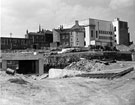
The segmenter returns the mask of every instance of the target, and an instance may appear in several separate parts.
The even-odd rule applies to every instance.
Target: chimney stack
[[[39,23],[39,32],[41,32],[41,25]]]
[[[79,25],[79,24],[78,20],[75,20],[75,25]]]

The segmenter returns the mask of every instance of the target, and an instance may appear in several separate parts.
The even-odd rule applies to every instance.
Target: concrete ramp
[[[134,70],[134,67],[130,67],[126,68],[122,68],[122,70],[118,72],[115,70],[114,71],[112,74],[112,70],[109,74],[109,70],[107,73],[103,72],[102,74],[102,72],[94,73],[85,73],[76,75],[76,77],[81,77],[94,78],[101,78],[112,79],[121,77],[129,73]]]

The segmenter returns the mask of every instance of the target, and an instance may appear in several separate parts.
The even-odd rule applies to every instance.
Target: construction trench
[[[45,73],[48,73],[50,68],[57,68],[62,69],[71,63],[75,61],[73,60],[78,61],[77,60],[77,56],[74,56],[76,59],[73,59],[72,55],[70,59],[73,61],[67,62],[66,61],[70,58],[67,58],[71,56],[65,57],[66,58],[59,56],[58,58],[57,56],[51,57],[51,56],[48,58],[43,58],[43,56],[33,55],[29,56],[28,54],[28,56],[24,55],[18,56],[15,55],[15,57],[11,56],[11,57],[4,58],[2,61],[2,69],[5,70],[8,68],[10,68],[16,70],[17,73],[22,74],[37,74],[41,75]],[[120,60],[130,61],[133,60],[134,57],[130,56],[132,55],[128,53],[122,53],[117,55],[117,56],[116,58],[116,53],[103,53],[103,55],[98,55],[100,56],[94,55],[88,55],[87,57],[91,59],[91,60],[94,59],[98,59],[104,57],[105,59],[109,59],[109,58],[113,60],[115,59]],[[105,77],[101,75],[103,74],[99,75],[99,77],[103,77],[103,78]],[[107,74],[110,75],[117,75],[115,74]],[[110,78],[110,76],[106,77],[109,78]],[[97,75],[93,76],[93,77],[97,77],[95,76]],[[47,62],[44,61],[48,60],[47,61]],[[63,61],[60,61],[61,60]]]
[[[85,58],[76,60],[75,62],[70,62],[75,60],[76,56],[72,56],[70,60],[68,56],[57,58],[51,56],[47,63],[43,58],[43,56],[36,57],[35,55],[31,57],[25,56],[20,56],[8,58],[3,59],[2,67],[4,71],[0,71],[0,85],[1,89],[0,94],[0,103],[3,105],[10,105],[8,104],[17,105],[31,105],[29,104],[36,105],[74,105],[78,104],[79,105],[90,105],[88,104],[97,105],[101,104],[104,105],[135,105],[135,71],[134,66],[135,68],[135,62],[131,61],[118,61],[113,59],[111,60],[106,59],[102,60],[98,59],[91,59],[89,60]],[[16,69],[16,73],[14,75],[8,74],[5,71],[9,69],[9,68]],[[66,65],[61,65],[61,64],[69,63]],[[50,74],[52,69],[52,75]],[[15,66],[11,65],[14,64]]]

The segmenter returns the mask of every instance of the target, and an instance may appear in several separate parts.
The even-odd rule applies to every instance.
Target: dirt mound
[[[78,61],[80,62],[74,62],[72,63],[68,66],[63,69],[72,70],[84,71],[88,72],[97,71],[99,71],[105,68],[106,65],[103,63],[98,62],[93,60],[89,60],[84,59],[82,60]]]
[[[105,61],[95,60],[91,60],[83,59],[77,62],[74,62],[69,65],[63,69],[72,70],[74,70],[86,72],[93,72],[107,70],[118,69],[122,68],[127,67],[130,65],[126,64],[119,62],[120,63],[116,62]]]

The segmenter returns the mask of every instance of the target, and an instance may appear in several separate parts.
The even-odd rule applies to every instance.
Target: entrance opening
[[[28,74],[33,74],[38,73],[38,65],[39,67],[38,62],[37,60],[20,60],[19,62],[19,66],[17,72],[16,70],[17,73]]]

